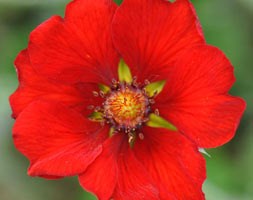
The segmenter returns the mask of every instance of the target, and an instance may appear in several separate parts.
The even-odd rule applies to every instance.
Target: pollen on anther
[[[143,119],[143,123],[145,123],[149,121],[149,118],[147,117]]]
[[[96,106],[94,110],[96,112],[100,111],[101,109],[101,107],[100,106]]]
[[[105,93],[103,91],[99,91],[99,93],[100,97],[104,98],[105,97]]]
[[[144,138],[144,134],[143,133],[139,133],[138,135],[141,140],[145,139]]]
[[[96,91],[92,91],[93,95],[93,96],[98,97],[99,95],[100,94]]]
[[[132,142],[134,139],[134,134],[133,133],[129,133],[128,136],[129,137],[128,142],[131,143],[132,143]]]
[[[86,107],[88,108],[86,109],[92,110],[96,107],[94,105],[90,105]]]
[[[154,110],[154,114],[155,114],[159,116],[159,111],[160,110],[156,109]]]
[[[146,85],[150,84],[150,81],[146,79],[144,81],[145,86]]]
[[[104,120],[100,122],[100,124],[102,127],[105,126],[105,121]]]
[[[156,103],[155,102],[155,100],[153,99],[149,99],[149,103],[152,104]]]

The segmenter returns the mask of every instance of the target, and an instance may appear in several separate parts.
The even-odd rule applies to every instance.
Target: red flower
[[[10,98],[13,116],[16,120],[13,131],[15,145],[30,161],[28,175],[55,178],[78,175],[81,186],[95,194],[102,200],[114,199],[135,200],[146,199],[151,200],[155,199],[200,200],[205,198],[201,188],[206,175],[204,159],[197,149],[216,147],[227,142],[233,137],[245,107],[244,100],[230,96],[228,92],[235,80],[232,65],[221,51],[206,44],[198,21],[191,3],[187,0],[178,0],[173,3],[163,0],[125,0],[119,8],[110,0],[75,0],[67,6],[65,17],[54,16],[39,26],[31,33],[28,47],[19,54],[15,62],[20,84],[17,90]]]

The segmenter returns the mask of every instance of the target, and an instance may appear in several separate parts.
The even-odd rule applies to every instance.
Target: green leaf
[[[149,84],[146,86],[145,87],[146,92],[149,97],[152,97],[158,94],[162,91],[164,87],[166,82],[165,80],[161,80],[161,81],[154,82]]]
[[[155,113],[151,113],[149,116],[149,121],[145,124],[148,126],[156,128],[164,128],[168,129],[172,131],[177,131],[177,128],[172,124],[163,118],[159,116],[154,114]]]
[[[99,112],[92,112],[94,113],[90,114],[88,118],[93,121],[97,121],[100,122],[104,120],[103,115],[103,113]]]
[[[110,92],[111,90],[109,86],[102,84],[98,84],[99,88],[103,93],[104,91],[104,94],[106,94]]]
[[[81,196],[80,200],[97,200],[97,199],[93,194],[86,191],[85,190],[82,194],[82,198]]]
[[[132,77],[131,72],[129,68],[123,60],[121,59],[119,63],[118,70],[119,81],[121,82],[132,83],[132,79],[133,81]]]

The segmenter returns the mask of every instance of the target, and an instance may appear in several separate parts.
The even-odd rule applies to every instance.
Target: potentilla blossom
[[[16,121],[13,130],[13,137],[16,148],[30,160],[28,175],[54,179],[77,175],[82,188],[93,193],[101,200],[201,200],[205,198],[201,188],[206,176],[204,157],[199,153],[199,148],[213,148],[228,142],[234,135],[245,107],[245,101],[227,94],[235,80],[231,63],[220,50],[205,43],[202,30],[193,7],[189,0],[177,0],[173,3],[165,0],[125,0],[119,7],[111,0],[75,0],[67,5],[64,18],[57,16],[52,17],[37,27],[30,35],[28,47],[19,53],[15,61],[20,86],[9,99],[13,112],[13,117]]]

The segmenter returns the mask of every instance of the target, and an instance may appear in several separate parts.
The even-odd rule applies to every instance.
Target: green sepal
[[[118,71],[119,81],[121,82],[130,83],[128,84],[132,83],[133,79],[132,78],[131,72],[128,66],[127,65],[124,61],[124,60],[121,59],[118,66]]]
[[[151,83],[144,87],[146,92],[149,97],[152,97],[158,94],[162,91],[164,87],[166,82],[165,80],[160,80],[162,81],[159,81]]]
[[[99,89],[105,94],[109,93],[111,91],[110,87],[109,87],[106,85],[102,84],[98,84]]]
[[[146,122],[146,125],[151,127],[158,128],[164,128],[168,129],[172,131],[177,131],[177,128],[172,124],[163,118],[153,113],[152,112],[149,116],[149,121]]]
[[[95,112],[91,113],[88,117],[90,120],[100,122],[104,120],[103,113],[99,112]]]

